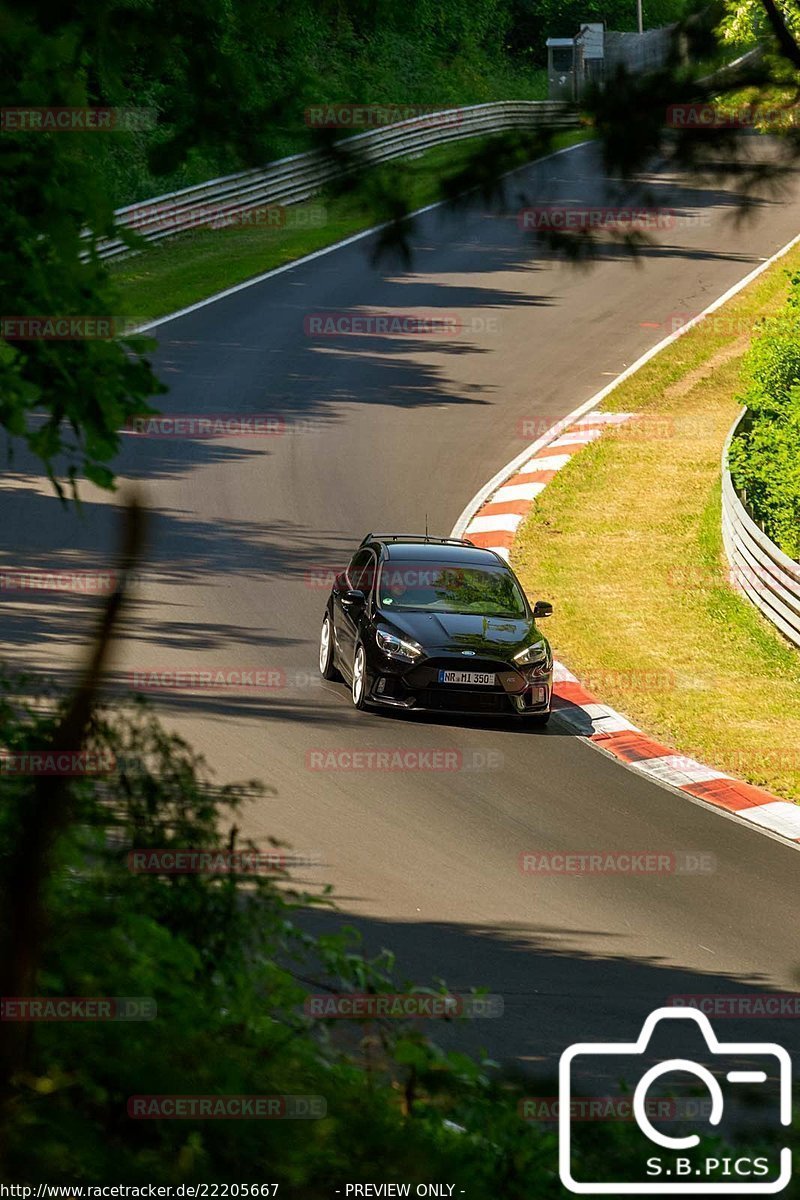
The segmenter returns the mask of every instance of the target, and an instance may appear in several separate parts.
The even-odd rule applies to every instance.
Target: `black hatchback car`
[[[319,667],[325,680],[346,679],[356,708],[379,706],[402,710],[516,714],[535,724],[546,724],[550,714],[553,660],[549,643],[537,629],[536,621],[552,614],[552,605],[541,600],[532,608],[516,576],[500,555],[465,540],[370,533],[365,537],[346,570],[336,578],[325,611],[320,638]]]

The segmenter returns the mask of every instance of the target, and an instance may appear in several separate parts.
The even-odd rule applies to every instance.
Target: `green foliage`
[[[243,805],[264,793],[258,783],[218,786],[202,761],[180,738],[166,733],[144,706],[94,715],[86,748],[116,757],[116,771],[107,778],[84,776],[71,781],[75,819],[56,844],[47,876],[47,925],[36,948],[35,996],[153,997],[158,1015],[150,1021],[0,1024],[3,1052],[0,1056],[0,1180],[73,1184],[271,1181],[304,1200],[328,1197],[349,1182],[446,1180],[478,1200],[560,1198],[555,1126],[526,1123],[519,1111],[525,1084],[457,1052],[445,1053],[416,1030],[393,1020],[352,1023],[342,1038],[341,1021],[318,1021],[303,1014],[308,991],[396,992],[391,955],[365,960],[348,929],[314,938],[302,931],[296,909],[310,899],[294,891],[288,877],[137,874],[126,867],[130,848],[246,850],[235,825]],[[207,1120],[133,1119],[127,1115],[130,1096],[322,1096],[328,1109],[324,1118],[309,1120]],[[41,750],[51,739],[60,707],[47,697],[22,705],[28,681],[0,679],[0,726],[9,751]],[[4,772],[0,774],[0,883],[4,913],[13,908],[6,881],[30,807],[34,779]],[[586,1170],[631,1169],[635,1131],[606,1125],[587,1150]],[[14,1068],[7,1070],[9,1043],[17,1047]],[[554,1095],[554,1084],[544,1082],[542,1095]]]
[[[304,117],[306,107],[322,103],[421,105],[433,108],[499,99],[544,98],[543,76],[506,54],[505,36],[514,15],[508,0],[439,4],[421,0],[406,6],[380,0],[370,7],[353,0],[340,5],[320,4],[312,0],[240,0],[224,5],[209,0],[198,23],[186,4],[172,5],[165,19],[171,47],[183,47],[183,62],[170,52],[142,53],[131,71],[128,103],[154,107],[159,115],[158,127],[124,139],[107,137],[101,144],[103,173],[117,206],[309,148],[315,138]],[[165,30],[151,27],[138,15],[137,44],[162,46]],[[210,56],[206,41],[219,48],[222,62],[193,64],[194,55]],[[208,89],[204,78],[215,79],[223,71],[225,93]]]
[[[731,445],[730,466],[735,487],[745,493],[748,507],[770,538],[791,557],[800,560],[800,274],[791,277],[791,289],[785,312],[761,322],[744,363],[746,386],[742,399],[748,408],[749,419]]]
[[[751,429],[736,438],[731,447],[730,463],[735,486],[745,492],[748,509],[762,525],[769,537],[789,556],[800,561],[800,389],[793,389],[787,420],[765,418],[755,422]]]
[[[800,308],[788,305],[786,311],[759,324],[743,365],[743,370],[749,385],[744,398],[749,410],[758,417],[784,419],[790,415],[793,387],[800,382]]]
[[[436,107],[543,94],[543,43],[547,34],[574,31],[580,19],[603,18],[610,26],[630,27],[635,9],[625,1],[601,8],[592,0],[487,0],[416,0],[404,5],[388,0],[173,0],[69,0],[56,6],[41,0],[23,6],[0,0],[0,63],[6,105],[132,108],[145,122],[130,128],[90,133],[3,131],[0,141],[0,209],[6,234],[0,254],[0,305],[8,316],[146,318],[148,313],[126,313],[107,269],[93,254],[94,239],[114,233],[114,207],[304,148],[316,140],[304,117],[305,108],[325,102]],[[111,487],[120,429],[164,389],[147,362],[148,342],[121,334],[104,340],[0,339],[0,425],[39,457],[60,495],[84,476],[100,487]],[[637,82],[623,76],[587,103],[603,143],[606,173],[641,191],[636,179],[644,166],[666,150],[674,166],[703,166],[724,176],[732,139],[715,130],[715,158],[702,132],[665,141],[664,108],[671,101],[708,99],[720,89],[695,77],[701,72],[671,68]],[[471,184],[491,199],[520,156],[513,146],[500,156],[495,145],[461,177],[443,181],[444,196]],[[380,248],[403,249],[401,222],[409,205],[385,186],[385,207],[393,226]],[[708,45],[717,10],[685,26],[683,43],[691,57]],[[685,0],[650,0],[644,11],[649,26],[682,17]],[[743,207],[765,171],[759,165],[739,177]],[[587,238],[569,238],[548,249],[581,259]]]
[[[546,38],[552,36],[574,36],[581,24],[588,22],[604,22],[607,29],[621,31],[635,31],[637,27],[636,5],[628,0],[512,0],[512,17],[507,37],[508,47],[512,54],[520,56],[542,67],[547,65]],[[685,0],[643,0],[643,13],[645,28],[650,29],[674,23],[685,16],[691,5]]]
[[[40,459],[61,496],[69,488],[75,497],[80,476],[102,487],[113,487],[112,462],[120,447],[119,430],[165,388],[155,378],[146,356],[151,343],[119,331],[118,321],[129,316],[137,324],[150,313],[126,313],[107,270],[80,236],[87,228],[94,238],[112,233],[114,207],[310,146],[315,134],[304,122],[304,108],[322,101],[440,106],[512,96],[541,96],[542,76],[512,65],[502,47],[510,13],[505,0],[397,5],[391,2],[330,4],[304,0],[180,0],[164,5],[152,0],[69,0],[56,6],[39,0],[23,7],[0,0],[0,72],[4,81],[4,106],[134,109],[134,128],[87,132],[4,131],[0,137],[0,207],[5,235],[0,253],[0,311],[9,317],[102,317],[114,321],[115,337],[45,340],[35,337],[0,340],[0,424]]]
[[[386,1031],[369,1072],[333,1049],[326,1026],[302,1015],[303,988],[296,977],[323,976],[322,988],[375,991],[389,986],[388,955],[370,963],[352,949],[347,933],[315,940],[301,933],[291,918],[299,899],[287,881],[260,875],[164,876],[135,874],[126,865],[129,848],[208,848],[244,850],[234,823],[243,803],[264,791],[257,785],[215,786],[201,759],[143,710],[95,717],[88,746],[117,756],[113,779],[76,778],[72,785],[78,818],[56,848],[48,895],[48,924],[40,951],[36,994],[60,996],[141,996],[155,998],[159,1013],[154,1021],[32,1025],[24,1061],[2,1088],[4,1129],[0,1177],[84,1182],[159,1179],[269,1179],[321,1188],[368,1171],[381,1153],[407,1177],[436,1160],[449,1177],[468,1178],[469,1150],[460,1168],[454,1159],[467,1145],[443,1124],[446,1112],[458,1106],[446,1090],[460,1092],[458,1103],[485,1104],[492,1090],[482,1069],[459,1056],[444,1055],[407,1030]],[[131,1120],[126,1107],[130,1095],[194,1093],[204,1095],[323,1095],[329,1108],[325,1121],[207,1121]],[[3,774],[0,814],[0,878],[5,879],[30,803],[31,779]],[[45,746],[55,724],[47,709],[36,706],[21,716],[10,696],[0,704],[4,741],[16,752]],[[407,1118],[391,1078],[418,1076],[418,1108]]]
[[[113,204],[97,168],[98,138],[130,135],[98,132],[3,132],[0,138],[0,206],[5,234],[0,251],[0,308],[5,316],[61,318],[70,316],[106,318],[116,333],[123,311],[104,267],[91,257],[82,262],[81,231],[86,225],[101,233],[111,230]],[[0,341],[0,423],[40,458],[60,493],[63,479],[74,487],[81,472],[102,486],[110,485],[107,464],[119,448],[118,431],[134,413],[145,410],[147,397],[162,390],[145,357],[148,341],[123,335],[55,341],[38,338]],[[103,25],[99,7],[85,31],[67,6],[55,27],[33,6],[0,9],[0,71],[5,83],[5,103],[26,106],[87,106],[93,99],[85,64],[88,51],[83,35],[91,39]],[[105,103],[122,92],[111,71]],[[108,62],[119,64],[120,55],[109,46]]]
[[[727,43],[738,45],[750,45],[763,40],[770,33],[770,26],[761,0],[725,0],[722,20],[719,27],[722,40]],[[794,4],[785,0],[776,0],[776,5],[785,23],[796,38],[800,33],[800,14]]]

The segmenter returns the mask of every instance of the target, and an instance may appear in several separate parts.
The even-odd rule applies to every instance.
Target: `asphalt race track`
[[[205,753],[222,778],[261,778],[278,790],[251,812],[246,832],[256,839],[276,836],[323,861],[297,876],[312,888],[332,880],[343,911],[360,926],[368,949],[394,948],[401,976],[423,982],[441,975],[456,992],[480,985],[504,996],[504,1018],[470,1022],[447,1036],[550,1074],[561,1050],[574,1039],[632,1039],[647,1013],[675,994],[794,989],[800,962],[796,917],[796,849],[639,778],[554,724],[542,733],[484,721],[386,717],[352,711],[347,691],[316,678],[317,633],[326,595],[318,580],[326,569],[343,566],[366,530],[399,530],[447,534],[474,491],[548,425],[572,411],[669,330],[656,325],[676,313],[694,315],[797,233],[796,184],[741,225],[732,218],[732,193],[654,176],[657,203],[689,217],[633,261],[611,252],[586,272],[538,257],[516,226],[513,180],[507,214],[429,212],[417,221],[412,269],[369,261],[370,239],[354,243],[158,327],[157,367],[171,389],[160,405],[167,414],[282,414],[284,436],[219,440],[125,438],[118,474],[139,482],[153,506],[149,560],[118,644],[110,687],[127,687],[131,669],[280,668],[288,682],[274,691],[162,693],[155,698],[160,714]],[[18,452],[3,485],[2,562],[5,566],[107,568],[114,530],[112,498],[86,488],[83,515],[62,508],[31,460]],[[82,596],[2,596],[2,631],[7,660],[70,677],[92,625],[98,603]],[[519,870],[519,854],[530,851],[708,851],[717,857],[713,874],[526,878]],[[458,315],[465,328],[454,337],[359,334],[311,338],[303,330],[309,313],[399,310]],[[519,174],[540,201],[597,202],[601,186],[598,151],[589,144]],[[337,771],[308,769],[309,750],[459,750],[459,770]],[[791,1048],[797,1021],[724,1022],[725,1036],[774,1038]],[[523,441],[520,421],[536,426]],[[557,613],[548,632],[558,642]]]

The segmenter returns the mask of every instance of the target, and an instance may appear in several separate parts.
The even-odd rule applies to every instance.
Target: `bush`
[[[133,80],[136,105],[152,105],[159,114],[158,127],[139,136],[116,137],[101,144],[103,177],[116,207],[312,148],[314,138],[303,117],[306,106],[329,103],[420,105],[435,109],[493,100],[546,98],[545,74],[507,53],[504,36],[513,18],[508,0],[479,0],[479,4],[453,3],[444,9],[426,0],[409,6],[380,1],[368,7],[348,2],[329,7],[310,0],[296,0],[290,7],[267,0],[238,0],[230,5],[211,5],[232,71],[248,81],[246,108],[236,110],[236,123],[248,127],[247,144],[234,146],[227,137],[215,145],[192,144],[182,161],[170,161],[170,143],[175,134],[174,99],[161,81],[157,62],[152,68],[145,57]],[[176,37],[183,35],[176,22]]]
[[[770,538],[790,557],[800,560],[800,275],[793,275],[786,311],[761,323],[744,363],[745,390],[740,398],[747,408],[748,417],[731,446],[729,460],[733,482],[737,490],[744,492],[748,508]]]
[[[779,421],[773,418],[765,418],[755,421],[751,428],[734,439],[730,451],[730,466],[735,487],[745,492],[747,507],[763,527],[768,536],[789,556],[800,561],[800,388],[792,389],[793,413],[791,420]]]
[[[761,323],[743,365],[749,385],[743,399],[753,416],[782,419],[790,416],[792,388],[800,383],[800,310],[795,309]]]
[[[302,1002],[308,990],[396,991],[389,953],[369,962],[352,948],[352,931],[312,938],[297,927],[295,910],[309,899],[262,875],[133,874],[126,866],[129,848],[243,849],[234,821],[243,804],[263,791],[256,783],[219,787],[185,741],[166,733],[143,706],[94,716],[88,725],[87,749],[116,755],[115,775],[48,782],[0,771],[0,887],[7,922],[37,900],[18,868],[36,803],[64,788],[71,817],[49,855],[45,879],[45,920],[35,927],[30,991],[9,988],[11,928],[2,928],[3,996],[153,997],[159,1007],[155,1020],[18,1024],[0,1021],[0,1182],[83,1184],[276,1183],[301,1200],[322,1200],[356,1181],[419,1182],[442,1178],[475,1200],[555,1200],[563,1194],[557,1173],[557,1135],[553,1125],[530,1125],[518,1112],[524,1084],[456,1052],[444,1053],[416,1031],[389,1020],[347,1025],[349,1053],[335,1046],[326,1022],[304,1016]],[[126,1105],[130,1096],[318,1096],[326,1101],[326,1116],[310,1120],[209,1120],[131,1119]],[[0,725],[6,750],[22,753],[51,745],[60,707],[22,706],[15,696],[26,687],[0,680]],[[631,1125],[614,1125],[590,1141],[584,1159],[586,1171],[633,1170],[637,1162]],[[36,863],[24,855],[22,866],[35,875]],[[555,1095],[555,1084],[544,1081],[543,1095]]]
[[[264,792],[256,783],[219,787],[186,742],[165,732],[144,706],[94,717],[90,728],[88,749],[115,754],[118,766],[112,778],[79,777],[68,783],[74,818],[56,844],[46,883],[46,922],[36,946],[36,973],[31,996],[153,996],[159,1009],[153,1021],[16,1024],[1,1022],[0,1091],[4,1132],[0,1161],[0,1179],[75,1183],[275,1180],[302,1197],[328,1196],[338,1186],[383,1170],[387,1179],[427,1179],[432,1171],[487,1200],[509,1183],[504,1195],[522,1197],[535,1166],[544,1180],[542,1157],[552,1161],[552,1133],[533,1138],[515,1112],[520,1088],[489,1079],[484,1067],[459,1054],[445,1054],[399,1022],[372,1023],[367,1055],[349,1056],[333,1046],[326,1023],[302,1014],[307,990],[378,991],[392,987],[390,954],[368,962],[353,948],[353,931],[316,938],[304,934],[293,919],[304,898],[275,877],[135,874],[126,865],[131,847],[245,849],[235,827],[242,804]],[[322,1095],[328,1115],[322,1120],[134,1120],[127,1115],[129,1096],[154,1095]],[[9,890],[37,784],[35,778],[0,772],[0,881],[7,920],[30,900]],[[0,711],[5,748],[18,753],[48,745],[58,712],[38,704],[20,711],[10,683]],[[556,1195],[555,1185],[543,1183],[541,1195]]]

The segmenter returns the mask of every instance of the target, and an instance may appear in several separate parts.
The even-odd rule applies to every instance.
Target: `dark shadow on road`
[[[360,932],[363,952],[373,956],[386,947],[397,955],[396,980],[403,991],[411,984],[430,986],[443,975],[442,963],[462,962],[460,970],[450,971],[444,983],[453,993],[468,993],[476,987],[503,996],[503,1015],[497,1018],[417,1021],[416,1025],[442,1045],[476,1054],[485,1050],[491,1058],[535,1076],[555,1078],[561,1052],[574,1041],[634,1041],[647,1014],[669,1004],[672,997],[700,996],[775,995],[764,979],[743,969],[738,975],[682,969],[655,955],[630,957],[621,938],[617,954],[584,952],[569,944],[573,940],[589,945],[608,934],[592,925],[589,912],[585,929],[568,931],[536,924],[536,897],[532,889],[530,924],[473,926],[417,921],[382,921],[348,913],[306,908],[299,917],[301,927],[315,933],[332,933],[349,924]],[[724,1041],[776,1041],[795,1055],[800,1051],[800,1023],[791,1019],[738,1017],[714,1021],[717,1036]],[[659,1051],[685,1056],[687,1048],[677,1033],[659,1044]],[[404,963],[415,962],[416,976],[410,979]]]

